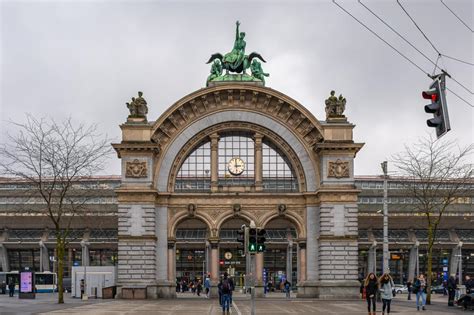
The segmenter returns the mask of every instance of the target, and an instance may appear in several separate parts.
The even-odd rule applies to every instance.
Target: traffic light
[[[257,250],[257,230],[254,228],[249,228],[249,234],[248,247],[248,251],[251,252],[256,252]]]
[[[430,99],[431,103],[425,106],[424,109],[426,113],[432,113],[434,117],[427,120],[427,126],[436,128],[436,134],[438,138],[445,134],[451,129],[450,126],[445,92],[446,88],[445,78],[446,74],[442,73],[433,78],[434,80],[430,86],[430,90],[421,92],[424,99]]]
[[[242,230],[237,231],[237,241],[243,245],[241,246],[245,248],[245,230],[240,229]]]
[[[265,250],[265,245],[266,237],[265,239],[266,231],[265,229],[259,229],[257,233],[257,252],[264,252]]]

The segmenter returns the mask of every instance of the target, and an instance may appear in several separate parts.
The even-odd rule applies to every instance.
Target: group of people
[[[377,294],[380,292],[383,304],[383,309],[382,314],[385,314],[386,310],[388,315],[390,313],[391,301],[394,296],[394,283],[392,277],[387,273],[384,274],[378,279],[374,273],[370,273],[363,282],[361,286],[361,294],[365,294],[368,307],[368,311],[369,315],[376,315],[376,302]]]
[[[382,310],[382,314],[389,314],[391,310],[391,302],[396,293],[395,285],[391,276],[387,273],[383,274],[379,279],[374,273],[370,273],[363,282],[361,286],[361,294],[365,294],[369,315],[376,315],[376,305],[377,295],[380,294],[383,303]],[[417,311],[426,311],[426,290],[427,286],[425,278],[423,274],[420,274],[413,284],[410,281],[408,285],[408,298],[410,301],[412,291],[416,296]]]
[[[204,290],[206,297],[209,298],[210,286],[210,276],[205,276],[204,285],[200,279],[195,279],[193,282],[192,280],[188,282],[184,279],[180,280],[182,281],[177,280],[176,283],[176,291],[177,293],[181,293],[191,291],[194,295],[201,296],[201,292]]]
[[[391,301],[395,295],[396,291],[393,280],[390,275],[386,273],[379,278],[374,273],[370,273],[363,281],[361,285],[360,293],[364,295],[367,301],[368,313],[370,315],[375,315],[376,309],[376,303],[377,295],[380,294],[383,304],[382,314],[385,314],[385,310],[389,315],[390,311]],[[409,280],[407,283],[408,295],[408,300],[411,300],[411,295],[412,293],[416,295],[416,303],[417,311],[426,311],[427,280],[424,275],[420,274],[414,281]],[[452,274],[447,281],[443,284],[445,288],[445,294],[448,295],[448,306],[454,306],[454,300],[458,281]],[[470,277],[466,276],[466,281],[465,281],[467,292],[471,292],[471,286],[474,286],[474,281],[470,281]]]
[[[10,298],[14,296],[15,286],[15,284],[13,280],[9,281],[8,286],[4,280],[0,285],[0,290],[1,294],[6,294],[7,286],[8,288]]]

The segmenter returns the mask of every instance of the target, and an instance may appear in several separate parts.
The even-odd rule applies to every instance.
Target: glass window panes
[[[175,185],[175,191],[206,191],[210,190],[210,171],[211,167],[210,158],[211,153],[210,146],[210,141],[202,143],[186,158],[177,174]]]
[[[255,180],[254,177],[254,141],[250,133],[237,131],[227,132],[220,135],[218,147],[219,147],[218,166],[218,184],[225,186],[244,186],[253,185]],[[244,163],[244,169],[242,173],[238,175],[231,174],[228,168],[229,161],[234,158],[240,158]]]
[[[284,154],[274,145],[265,139],[262,145],[262,153],[263,157],[262,170],[263,189],[267,191],[287,192],[298,191],[297,182],[293,169]]]

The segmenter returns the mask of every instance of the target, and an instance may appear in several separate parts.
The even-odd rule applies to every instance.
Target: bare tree
[[[430,136],[422,139],[411,147],[405,146],[405,151],[392,157],[393,162],[402,175],[408,179],[404,184],[404,190],[407,195],[413,198],[414,202],[412,210],[423,215],[428,234],[427,255],[427,302],[430,303],[431,295],[432,271],[432,254],[438,228],[448,207],[459,198],[463,198],[472,190],[473,176],[472,154],[474,150],[473,144],[462,148],[454,141],[446,141],[437,140]]]
[[[25,123],[11,123],[17,129],[16,133],[7,135],[7,142],[0,147],[0,171],[6,175],[22,179],[28,183],[44,202],[43,214],[49,217],[54,227],[56,242],[56,256],[58,276],[58,303],[64,303],[63,290],[64,257],[72,224],[74,218],[86,214],[84,208],[87,199],[77,195],[77,189],[74,193],[74,183],[85,177],[89,177],[101,171],[112,150],[108,139],[99,134],[96,125],[87,126],[83,124],[74,125],[70,118],[63,122],[57,122],[52,119],[37,119],[28,114]]]

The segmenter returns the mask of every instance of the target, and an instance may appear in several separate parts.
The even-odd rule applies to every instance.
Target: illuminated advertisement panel
[[[20,292],[27,293],[33,292],[33,286],[32,284],[33,276],[32,272],[21,272],[20,275]]]

